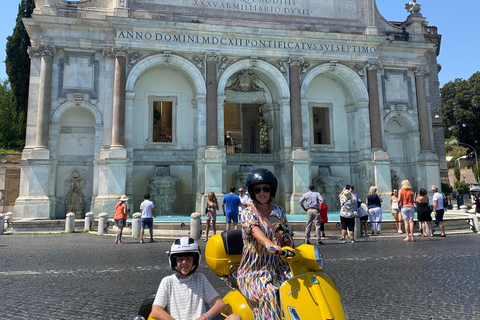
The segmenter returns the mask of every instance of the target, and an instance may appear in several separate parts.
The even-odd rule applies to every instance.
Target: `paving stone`
[[[169,268],[166,252],[173,241],[159,239],[156,243],[140,244],[132,240],[123,245],[114,245],[111,237],[79,234],[16,235],[0,236],[0,298],[0,319],[133,319],[145,297],[156,290],[161,279],[173,272]],[[404,243],[401,237],[375,237],[374,241],[359,239],[355,245],[338,244],[336,239],[327,239],[321,249],[324,255],[326,272],[335,279],[351,319],[480,319],[480,287],[478,283],[480,247],[480,236],[476,234],[460,234],[446,237],[420,238],[414,243]],[[229,289],[208,268],[203,258],[200,268],[222,297]],[[206,243],[198,242],[203,251]]]

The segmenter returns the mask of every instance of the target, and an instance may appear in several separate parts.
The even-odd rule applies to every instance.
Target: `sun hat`
[[[126,195],[122,195],[120,199],[120,201],[128,201],[129,199]]]
[[[347,200],[351,198],[352,196],[350,191],[349,190],[345,190],[342,195],[342,197],[343,197]]]

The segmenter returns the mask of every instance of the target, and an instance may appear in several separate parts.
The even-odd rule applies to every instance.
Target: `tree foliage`
[[[7,114],[9,121],[11,121],[10,127],[12,131],[9,135],[12,140],[5,141],[5,135],[2,135],[2,140],[0,140],[0,146],[12,148],[19,150],[23,148],[25,139],[26,119],[28,104],[29,81],[30,73],[30,60],[26,49],[30,46],[30,40],[22,21],[22,18],[30,18],[35,5],[33,0],[22,0],[19,6],[16,22],[12,35],[7,37],[6,54],[6,72],[8,76],[10,85],[9,89],[13,95],[13,99],[7,107],[2,104],[2,110],[0,111],[3,115]]]
[[[454,187],[458,194],[468,194],[470,189],[469,183],[468,185],[465,181],[457,181],[454,183]]]
[[[25,129],[25,125],[20,127],[11,119],[16,118],[23,118],[17,114],[18,112],[14,105],[14,97],[13,92],[10,87],[8,81],[4,81],[0,83],[0,147],[3,149],[20,150],[24,144],[24,133],[21,128]]]
[[[441,88],[441,98],[443,118],[445,129],[445,138],[455,137],[458,141],[473,146],[479,153],[480,149],[480,118],[480,72],[475,72],[468,80],[458,79],[449,82]]]

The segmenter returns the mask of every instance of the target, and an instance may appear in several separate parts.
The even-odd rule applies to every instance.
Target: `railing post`
[[[137,212],[133,214],[132,219],[132,237],[135,238],[140,238],[141,224],[141,213],[139,212]]]
[[[84,231],[91,231],[93,230],[94,214],[93,212],[89,212],[85,214]]]
[[[75,224],[75,213],[71,212],[70,212],[66,214],[65,228],[65,232],[68,233],[72,233],[74,232]]]
[[[355,239],[359,239],[361,236],[361,226],[360,219],[357,212],[355,215],[354,220],[355,218],[354,235]]]
[[[195,212],[191,214],[190,231],[190,237],[193,239],[197,240],[201,238],[201,231],[202,233],[201,224],[201,214],[196,212]]]
[[[108,226],[108,213],[101,213],[99,214],[98,223],[98,235],[102,235],[107,232]]]

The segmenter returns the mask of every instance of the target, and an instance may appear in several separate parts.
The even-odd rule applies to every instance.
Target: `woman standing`
[[[426,189],[421,188],[419,192],[419,196],[416,198],[415,202],[417,211],[418,219],[421,225],[421,228],[423,232],[422,236],[427,237],[425,225],[427,225],[430,232],[430,237],[433,237],[432,220],[431,214],[432,210],[429,203],[429,198],[428,198]]]
[[[377,193],[377,188],[374,186],[370,187],[366,202],[370,216],[371,228],[371,235],[374,235],[376,230],[377,235],[381,235],[380,230],[381,232],[382,212],[381,203],[383,202],[382,198]]]
[[[126,222],[128,215],[129,210],[126,203],[129,199],[126,195],[122,195],[115,207],[114,218],[115,223],[117,227],[115,243],[118,244],[123,244],[122,237],[123,229],[126,225]]]
[[[271,319],[276,320],[281,320],[281,308],[279,300],[279,287],[285,280],[289,279],[291,274],[287,263],[283,261],[277,253],[281,253],[281,246],[292,246],[292,239],[283,208],[272,203],[277,190],[278,183],[276,178],[272,172],[266,169],[256,169],[250,173],[247,179],[247,186],[250,197],[254,201],[242,213],[241,217],[243,242],[244,246],[242,259],[238,271],[238,285],[241,292],[247,299],[253,311],[255,320]],[[270,221],[271,214],[281,221],[283,231],[277,230]],[[273,247],[276,251],[275,253],[269,252],[268,247]]]
[[[399,206],[401,207],[401,211],[405,226],[406,234],[406,238],[402,241],[409,242],[409,235],[412,242],[416,241],[413,236],[413,225],[414,227],[413,221],[415,210],[415,197],[413,191],[412,191],[410,182],[407,180],[403,180],[401,184],[401,188],[398,200]]]
[[[392,193],[390,198],[389,199],[389,204],[391,213],[394,218],[396,227],[399,234],[403,234],[401,226],[402,217],[400,209],[398,203],[398,192],[395,188]]]
[[[355,243],[354,234],[355,219],[354,210],[355,204],[357,203],[357,199],[354,194],[352,194],[349,189],[348,191],[345,187],[342,192],[339,196],[341,204],[340,217],[342,229],[342,238],[340,239],[340,243],[345,243],[346,241],[347,227],[349,232],[351,243]]]
[[[217,199],[214,193],[210,192],[208,195],[208,199],[206,205],[206,236],[204,242],[208,241],[208,236],[210,225],[210,221],[212,221],[213,234],[215,235],[216,233],[216,212],[219,208]]]

